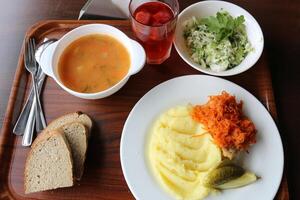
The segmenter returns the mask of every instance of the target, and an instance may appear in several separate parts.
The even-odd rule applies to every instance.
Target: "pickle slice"
[[[236,188],[245,186],[254,182],[258,179],[256,175],[255,174],[250,172],[246,172],[240,177],[225,183],[217,186],[218,189],[223,189],[221,190]]]
[[[218,186],[228,182],[234,179],[241,177],[245,172],[245,171],[243,168],[236,165],[224,165],[226,166],[219,167],[210,172],[206,177],[203,182],[204,186],[212,188],[218,188]]]
[[[232,165],[236,166],[236,164],[234,164],[234,162],[232,160],[228,159],[223,159],[225,160],[221,160],[223,161],[219,164],[217,168],[221,168],[227,166],[232,166]]]

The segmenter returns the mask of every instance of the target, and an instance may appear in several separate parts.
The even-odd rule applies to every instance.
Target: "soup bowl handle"
[[[53,68],[52,63],[54,52],[58,43],[59,42],[55,42],[47,47],[41,54],[40,61],[39,59],[39,64],[41,67],[44,73],[49,76],[53,78],[54,78]]]
[[[145,64],[146,60],[146,54],[144,48],[136,41],[135,40],[131,40],[133,56],[134,56],[134,59],[132,59],[132,66],[129,73],[131,74],[129,75],[133,75],[137,73],[142,69]]]

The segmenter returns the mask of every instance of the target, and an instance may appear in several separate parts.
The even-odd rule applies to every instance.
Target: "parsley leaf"
[[[215,33],[217,41],[220,41],[224,39],[230,38],[234,33],[236,31],[240,30],[243,25],[244,21],[244,16],[242,15],[236,18],[234,18],[227,12],[219,12],[215,15],[217,16],[212,16],[205,18],[201,19],[201,23],[207,26],[208,30]]]

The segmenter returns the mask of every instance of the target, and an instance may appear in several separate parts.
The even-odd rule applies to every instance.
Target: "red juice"
[[[132,24],[135,35],[144,48],[146,52],[147,56],[147,62],[154,64],[160,64],[169,57],[171,49],[172,41],[173,41],[176,22],[174,19],[174,14],[171,8],[167,4],[160,2],[149,2],[141,4],[134,12],[133,16],[135,20]]]

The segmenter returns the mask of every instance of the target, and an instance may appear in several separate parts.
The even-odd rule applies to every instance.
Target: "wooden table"
[[[300,78],[296,78],[300,71],[300,67],[296,64],[300,54],[300,41],[298,37],[300,33],[300,1],[289,1],[287,2],[267,0],[263,2],[258,0],[246,1],[236,1],[233,2],[247,9],[257,19],[261,26],[265,37],[265,53],[268,58],[268,63],[271,68],[279,121],[279,126],[286,152],[286,160],[291,199],[300,199],[299,183],[300,177],[298,170],[300,167],[300,162],[297,155],[300,154],[300,139],[298,135],[297,125],[300,121],[299,111],[300,107],[295,104],[300,100]],[[0,51],[0,64],[1,68],[0,79],[0,121],[1,127],[4,118],[8,97],[10,93],[12,81],[17,64],[17,60],[25,32],[31,25],[40,20],[45,19],[76,19],[80,9],[86,0],[75,0],[71,1],[63,0],[45,0],[41,1],[35,0],[9,0],[1,3],[3,9],[0,14],[0,36],[1,40]],[[181,10],[196,1],[195,0],[180,1]]]

